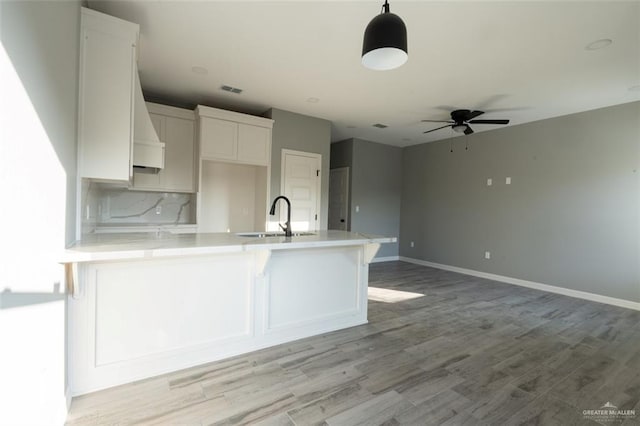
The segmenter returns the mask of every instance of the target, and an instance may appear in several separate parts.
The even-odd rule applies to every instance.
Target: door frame
[[[347,231],[351,230],[350,229],[350,193],[349,189],[350,185],[350,166],[344,166],[342,167],[337,167],[330,170],[330,174],[334,171],[346,171],[346,189],[345,187],[346,203],[345,226]],[[329,187],[329,191],[331,191],[331,175],[329,179],[330,184]],[[329,194],[329,204],[331,201],[331,197]],[[330,228],[328,223],[329,230]],[[330,205],[329,208],[330,211]]]
[[[284,195],[286,171],[285,164],[285,158],[287,154],[314,158],[317,160],[318,168],[318,172],[316,186],[316,212],[317,210],[316,230],[320,230],[321,216],[321,186],[322,174],[321,176],[322,168],[322,155],[317,153],[308,152],[288,149],[283,148],[281,151],[281,172],[280,193]]]

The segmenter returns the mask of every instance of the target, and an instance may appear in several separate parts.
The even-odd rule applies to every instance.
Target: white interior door
[[[282,149],[281,193],[291,200],[292,209],[291,226],[293,231],[318,230],[320,221],[320,186],[321,154]],[[286,208],[284,204],[280,204],[280,218],[283,224],[286,220]]]
[[[349,199],[349,167],[330,169],[329,200],[329,207],[328,228],[338,230],[348,231],[348,215],[349,211],[348,207]]]

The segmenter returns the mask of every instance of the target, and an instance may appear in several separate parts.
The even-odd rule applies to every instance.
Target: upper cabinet
[[[208,159],[230,160],[233,161],[237,160],[238,130],[238,123],[230,121],[216,119],[208,117],[200,117],[200,152],[201,158]]]
[[[239,123],[238,126],[238,146],[237,151],[238,161],[245,163],[261,165],[266,165],[270,162],[271,140],[271,128]]]
[[[157,173],[148,173],[134,169],[133,189],[140,190],[171,192],[195,192],[195,115],[193,111],[151,103],[146,103],[154,127],[159,137],[165,144],[165,167]]]
[[[255,165],[268,166],[270,162],[271,144],[271,136],[273,120],[199,105],[196,110],[199,122],[200,159],[205,160],[211,160]]]
[[[81,26],[79,96],[79,164],[79,177],[120,181],[129,181],[132,175],[132,167],[134,92],[136,69],[136,46],[140,26],[82,7],[81,18]]]

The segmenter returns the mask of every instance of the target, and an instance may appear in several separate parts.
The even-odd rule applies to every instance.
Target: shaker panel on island
[[[319,231],[312,235],[296,236],[250,237],[231,234],[103,234],[78,243],[66,251],[62,261],[73,271],[69,300],[69,371],[71,396],[78,395],[226,358],[302,338],[367,323],[368,265],[382,243],[393,242],[396,238],[373,236],[341,231]]]

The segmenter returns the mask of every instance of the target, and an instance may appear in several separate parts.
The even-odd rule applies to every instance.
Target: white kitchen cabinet
[[[193,111],[151,103],[146,103],[154,127],[161,141],[165,143],[165,167],[157,173],[148,173],[134,170],[133,189],[140,190],[171,192],[184,192],[191,193],[195,192],[195,116]]]
[[[78,138],[79,144],[79,177],[115,181],[129,181],[132,175],[132,166],[134,91],[136,67],[136,46],[140,26],[82,7],[81,16],[81,34],[80,49]]]
[[[266,166],[270,165],[271,136],[273,120],[199,105],[196,110],[199,122],[200,159],[227,162]]]
[[[237,160],[238,130],[238,124],[234,122],[207,118],[200,121],[201,147],[201,158],[224,160],[229,160],[233,161]]]
[[[164,178],[163,187],[168,190],[186,192],[195,192],[195,179],[194,174],[195,152],[195,121],[175,117],[165,116],[166,126],[166,142],[169,146],[167,153],[169,159],[169,168],[165,164],[164,174]]]
[[[269,207],[269,185],[271,149],[271,140],[273,120],[204,106],[197,106],[196,113],[198,123],[199,157],[198,163],[199,177],[197,205],[197,216],[198,232],[235,232],[262,231],[266,230],[266,218]]]
[[[237,158],[239,162],[250,164],[263,165],[267,165],[270,159],[271,139],[271,129],[257,126],[239,123],[238,126],[238,139]]]

